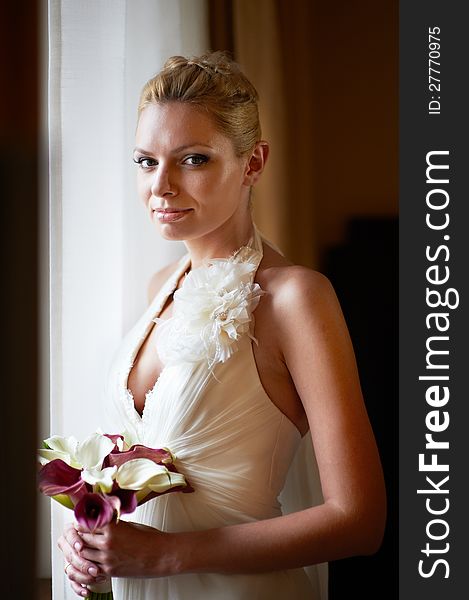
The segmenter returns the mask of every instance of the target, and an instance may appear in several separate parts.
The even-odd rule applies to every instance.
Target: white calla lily
[[[93,486],[95,492],[100,491],[108,493],[112,490],[114,477],[117,471],[117,466],[109,467],[102,469],[84,469],[81,474],[81,478],[87,483]]]
[[[124,439],[124,450],[126,450],[130,449],[133,445],[139,444],[143,443],[142,442],[138,436],[127,430],[122,431],[122,435]]]
[[[141,458],[131,460],[120,466],[118,470],[115,478],[120,488],[134,490],[140,490],[148,486],[149,482],[158,477],[166,477],[167,469],[163,466],[157,464],[149,459]]]
[[[182,474],[168,471],[166,476],[162,476],[156,477],[148,483],[148,487],[151,491],[155,492],[162,493],[166,491],[171,488],[179,486],[186,486],[187,484],[183,475]]]
[[[81,468],[81,466],[76,460],[75,456],[78,445],[77,439],[73,436],[68,437],[58,436],[53,436],[45,440],[45,444],[48,446],[48,450],[43,448],[39,450],[39,462],[43,465],[55,459],[61,459],[67,464],[75,468]]]
[[[120,488],[138,491],[147,488],[156,492],[162,493],[173,487],[186,484],[184,476],[178,473],[169,472],[166,467],[157,464],[149,459],[142,458],[129,461],[120,466],[115,477]]]
[[[68,454],[63,452],[59,452],[55,450],[47,449],[39,449],[38,454],[38,459],[40,464],[44,465],[55,459],[61,459],[67,464],[71,466],[71,461],[72,463],[71,456]]]
[[[78,446],[78,440],[73,436],[67,437],[59,436],[55,435],[45,440],[45,442],[50,449],[70,454],[71,456],[75,455],[76,450]]]
[[[76,461],[85,469],[92,471],[100,468],[104,459],[114,448],[114,443],[107,437],[98,433],[95,433],[91,435],[78,445],[76,452]]]
[[[102,434],[98,433],[94,433],[84,440],[83,442],[79,443],[74,436],[67,437],[57,436],[53,436],[45,440],[45,442],[49,448],[39,450],[39,460],[42,465],[55,459],[61,459],[69,465],[75,468],[83,468],[89,470],[99,470],[104,459],[114,448],[114,443],[109,438]]]

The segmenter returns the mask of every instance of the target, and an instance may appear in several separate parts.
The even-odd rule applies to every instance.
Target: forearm
[[[357,516],[346,515],[342,510],[330,502],[307,510],[268,520],[229,526],[204,531],[175,534],[172,540],[173,566],[177,573],[198,572],[212,572],[232,574],[239,573],[263,572],[297,567],[324,562],[358,554],[368,554],[374,552],[379,546],[382,534],[382,527],[374,525]]]

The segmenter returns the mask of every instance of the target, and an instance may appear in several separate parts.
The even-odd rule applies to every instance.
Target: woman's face
[[[249,182],[246,176],[248,159],[235,156],[232,142],[215,128],[211,118],[196,107],[180,101],[162,104],[152,104],[144,108],[138,122],[134,160],[138,165],[138,192],[149,211],[151,219],[155,222],[166,239],[179,240],[200,239],[221,232],[239,219],[246,219],[249,187]]]

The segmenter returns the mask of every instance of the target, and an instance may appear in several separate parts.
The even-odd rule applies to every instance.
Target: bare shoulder
[[[161,269],[154,273],[150,279],[148,286],[148,299],[150,303],[166,281],[172,274],[175,270],[179,260],[175,260]]]
[[[293,264],[270,248],[266,247],[263,260],[258,271],[256,280],[269,297],[269,304],[273,313],[271,316],[277,316],[282,318],[289,315],[294,316],[295,320],[307,316],[324,316],[324,312],[341,313],[336,294],[331,283],[327,277],[321,273],[303,266]]]

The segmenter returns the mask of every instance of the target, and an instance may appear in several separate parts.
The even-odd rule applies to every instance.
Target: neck
[[[184,242],[189,252],[191,260],[191,268],[196,268],[202,265],[204,262],[213,258],[227,258],[235,252],[241,247],[247,244],[251,238],[254,230],[251,218],[249,213],[249,218],[243,221],[235,224],[231,223],[225,223],[215,231],[201,238],[190,240]]]

